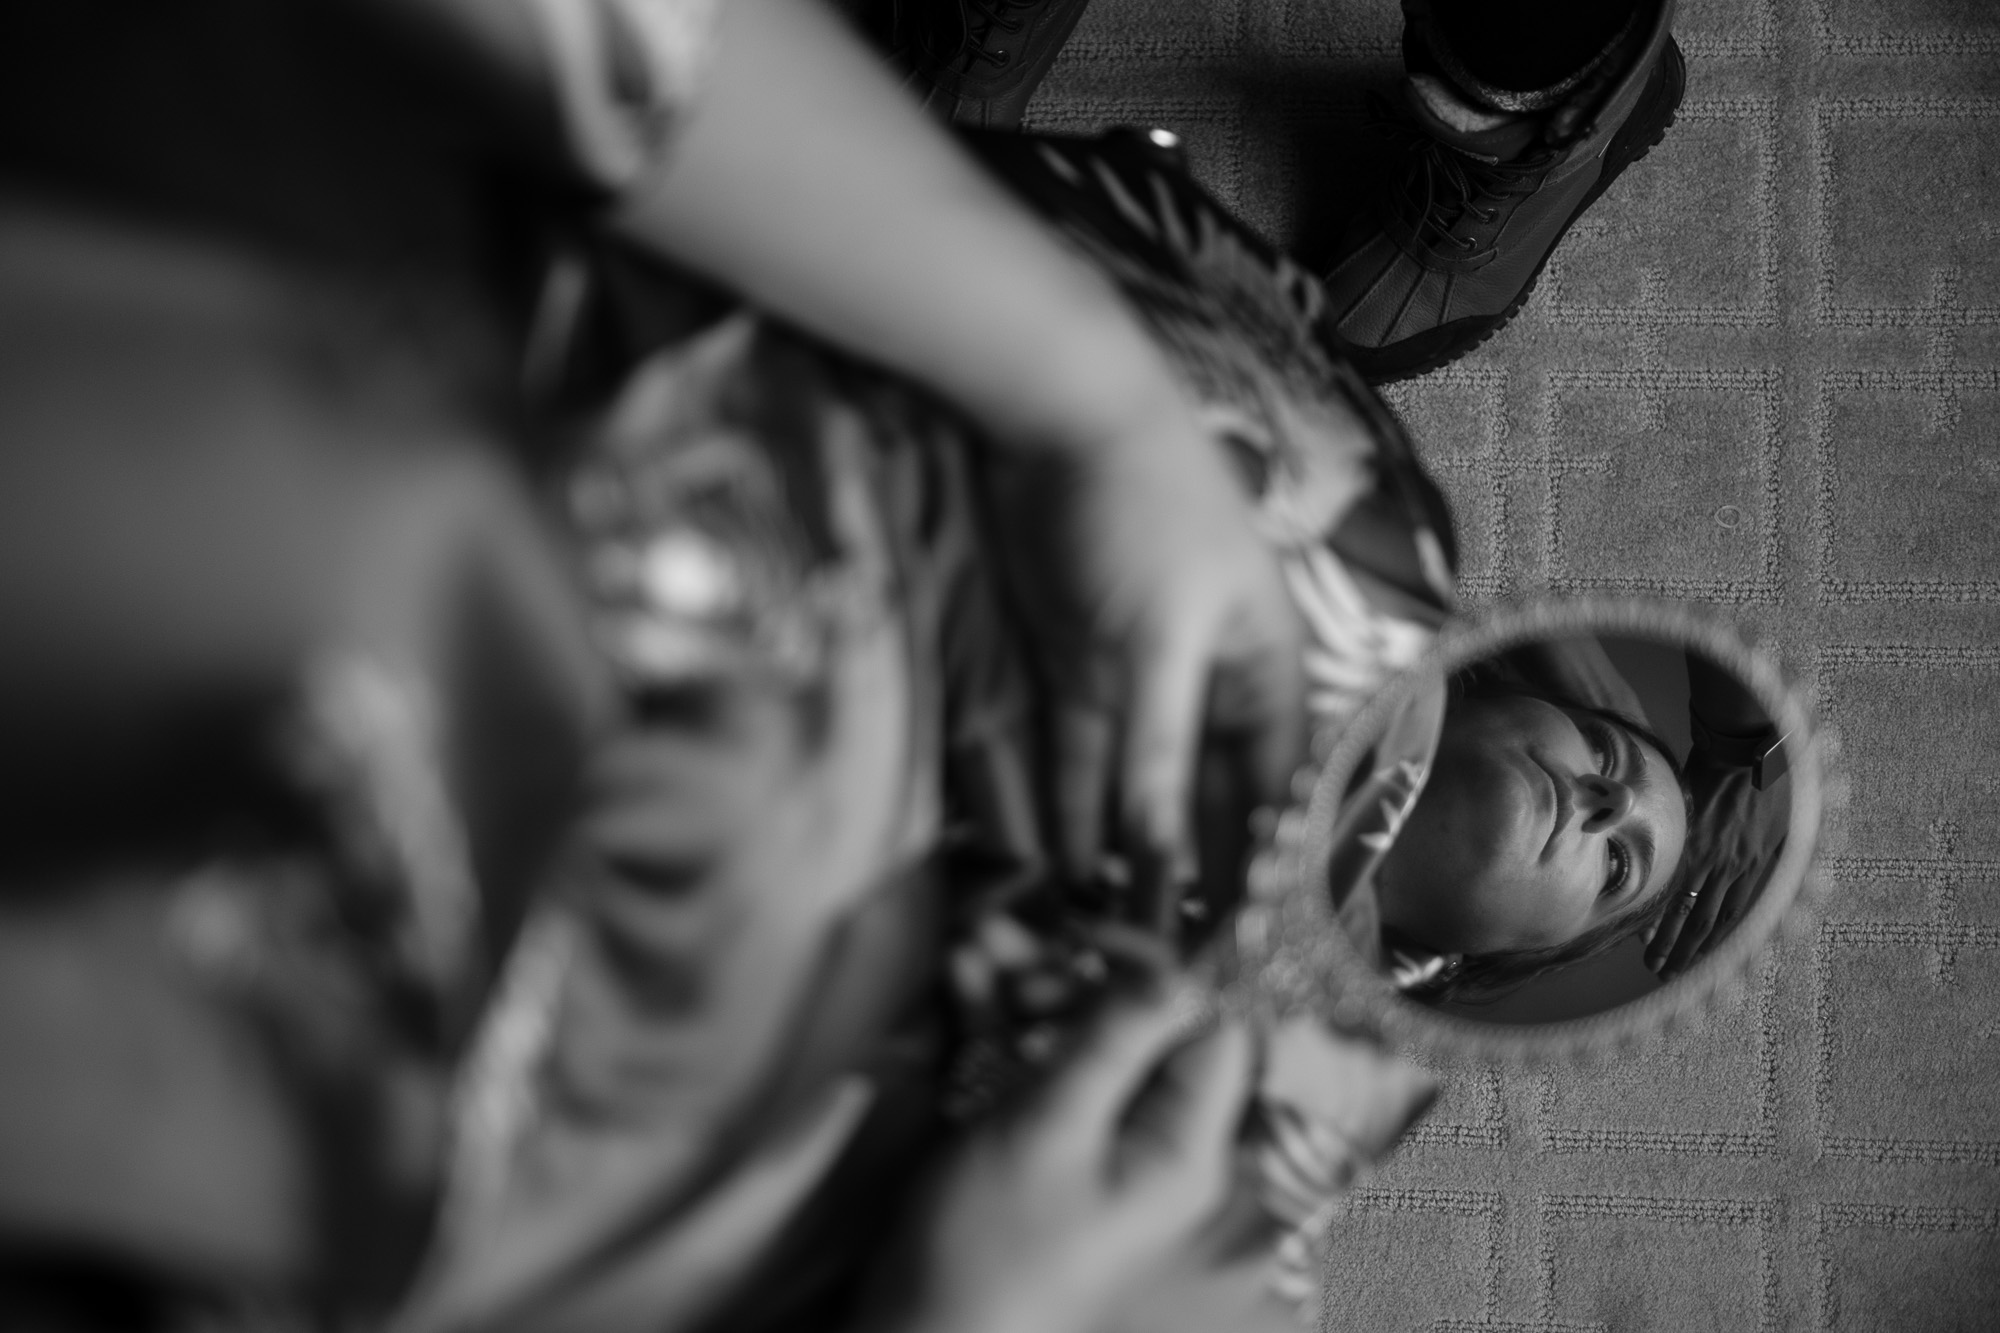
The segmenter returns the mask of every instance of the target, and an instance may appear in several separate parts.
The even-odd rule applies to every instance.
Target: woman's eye
[[[1631,861],[1629,853],[1621,842],[1613,840],[1607,843],[1610,868],[1601,896],[1608,897],[1615,895],[1624,885],[1629,873]]]
[[[1615,751],[1608,730],[1601,723],[1590,728],[1587,733],[1589,744],[1601,775],[1610,777],[1615,761]]]

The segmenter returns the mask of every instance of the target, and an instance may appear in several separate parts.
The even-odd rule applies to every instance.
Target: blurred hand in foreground
[[[1065,1068],[1029,1101],[976,1134],[949,1160],[885,1277],[886,1309],[869,1327],[889,1333],[1084,1333],[1099,1326],[1112,1303],[1181,1256],[1188,1241],[1222,1206],[1232,1181],[1235,1144],[1251,1082],[1251,1042],[1242,1026],[1227,1022],[1189,1038],[1203,1011],[1190,989],[1142,1001],[1118,1001],[1101,1014]]]

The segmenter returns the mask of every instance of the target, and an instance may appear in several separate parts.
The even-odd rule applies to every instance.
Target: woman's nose
[[[1591,833],[1604,832],[1618,825],[1632,809],[1634,797],[1631,789],[1622,782],[1595,774],[1586,774],[1578,777],[1578,809],[1582,819],[1582,830]]]

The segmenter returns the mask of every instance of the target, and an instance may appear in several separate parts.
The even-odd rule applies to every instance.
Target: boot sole
[[[1347,357],[1367,381],[1378,386],[1421,376],[1466,356],[1502,329],[1521,310],[1567,232],[1628,167],[1644,159],[1674,125],[1685,92],[1686,70],[1684,55],[1671,36],[1639,105],[1609,145],[1601,175],[1568,219],[1512,303],[1496,315],[1472,316],[1456,320],[1382,349],[1346,348]]]

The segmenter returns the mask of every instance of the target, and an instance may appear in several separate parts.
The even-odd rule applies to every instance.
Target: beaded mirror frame
[[[1452,623],[1422,660],[1367,703],[1353,720],[1315,745],[1316,762],[1295,784],[1295,804],[1281,816],[1253,861],[1246,900],[1214,958],[1226,1008],[1274,1019],[1310,1012],[1341,1032],[1368,1035],[1410,1053],[1529,1063],[1603,1056],[1629,1050],[1705,1013],[1719,998],[1745,982],[1754,963],[1783,931],[1804,929],[1823,886],[1816,869],[1830,791],[1829,738],[1816,726],[1806,696],[1769,655],[1752,647],[1732,624],[1685,603],[1625,598],[1583,598],[1501,607]],[[1790,778],[1790,811],[1785,846],[1757,901],[1729,935],[1687,972],[1647,995],[1589,1016],[1541,1024],[1505,1025],[1439,1012],[1405,997],[1341,926],[1325,882],[1333,829],[1350,782],[1399,708],[1463,667],[1525,643],[1586,634],[1648,640],[1696,651],[1737,676],[1779,728]]]

